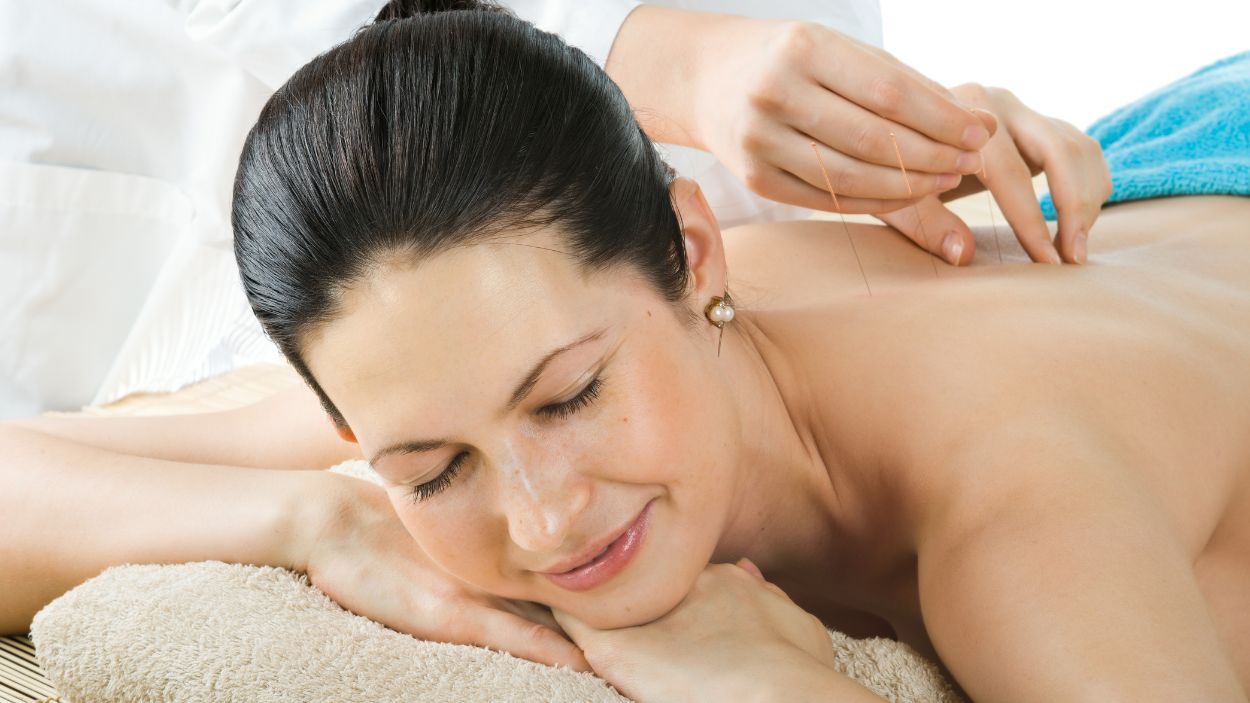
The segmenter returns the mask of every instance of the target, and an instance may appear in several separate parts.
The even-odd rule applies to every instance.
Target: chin
[[[621,574],[622,578],[612,589],[594,590],[579,594],[567,593],[557,596],[555,607],[567,611],[595,629],[614,629],[645,624],[661,618],[680,604],[689,593],[699,575],[708,563],[706,559],[682,560],[678,563],[669,552],[657,555],[653,553],[631,566],[637,570],[631,574]]]
[[[684,587],[672,593],[651,591],[643,598],[604,599],[603,603],[597,603],[592,600],[577,604],[583,612],[569,611],[591,627],[602,630],[629,627],[650,623],[664,616],[680,603],[688,592],[688,587]],[[670,584],[670,588],[677,584]]]

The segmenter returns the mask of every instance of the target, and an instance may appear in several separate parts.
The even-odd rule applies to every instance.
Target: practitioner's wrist
[[[619,30],[605,64],[605,70],[622,91],[647,135],[654,141],[705,149],[697,118],[697,95],[702,93],[708,66],[714,63],[715,57],[708,54],[718,50],[717,38],[726,24],[744,19],[725,14],[691,11],[643,5],[631,12]]]

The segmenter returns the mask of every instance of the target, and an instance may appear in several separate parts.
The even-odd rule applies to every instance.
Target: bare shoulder
[[[849,240],[840,223],[818,221],[741,227],[726,234],[732,291],[788,353],[819,417],[818,440],[832,460],[891,468],[919,490],[958,494],[977,472],[992,472],[997,480],[1053,480],[1025,474],[1019,457],[1041,450],[1030,441],[1078,450],[1095,464],[1128,468],[1134,485],[1156,496],[1161,514],[1198,551],[1250,481],[1250,329],[1250,218],[1250,198],[1179,198],[1113,207],[1099,223],[1103,249],[1092,247],[1090,266],[1007,265],[957,269],[937,263],[890,229],[851,224]]]

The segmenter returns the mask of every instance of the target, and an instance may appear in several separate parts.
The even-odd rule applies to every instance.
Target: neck
[[[813,548],[819,549],[838,501],[826,465],[815,446],[810,402],[789,358],[759,323],[759,315],[743,310],[725,329],[720,364],[724,370],[728,399],[736,406],[740,424],[735,430],[740,449],[735,488],[722,537],[712,558],[712,562],[732,562],[745,555],[766,572],[792,568],[796,564],[809,561]]]
[[[808,385],[808,377],[783,338],[768,331],[781,328],[771,322],[767,312],[742,311],[725,332],[722,359],[730,395],[742,422],[737,430],[740,448],[734,497],[712,562],[732,562],[744,556],[756,563],[771,581],[790,584],[810,583],[817,578],[828,596],[857,600],[853,592],[893,571],[906,540],[897,521],[899,506],[879,461],[854,442],[860,433],[853,418],[845,419],[846,433],[831,434]]]

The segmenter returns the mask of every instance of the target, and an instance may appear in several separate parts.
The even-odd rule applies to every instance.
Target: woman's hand
[[[985,145],[996,125],[966,110],[951,93],[886,53],[817,23],[741,19],[725,23],[712,50],[705,55],[695,93],[695,125],[704,147],[719,157],[752,191],[775,200],[823,210],[834,209],[823,176],[809,144],[816,141],[844,212],[878,213],[898,209],[907,201],[957,186],[961,175],[975,173],[982,163],[977,151]],[[912,177],[909,189],[901,176],[892,131]]]
[[[974,254],[975,240],[966,223],[944,206],[943,202],[989,188],[1020,243],[1034,262],[1085,263],[1087,235],[1111,190],[1110,174],[1098,143],[1067,122],[1041,115],[1026,106],[1007,90],[967,83],[952,90],[963,103],[994,113],[1001,126],[982,151],[986,169],[975,178],[965,178],[958,188],[925,198],[913,206],[877,216],[922,246],[955,265],[970,262]],[[1045,171],[1058,216],[1058,232],[1054,243],[1039,208],[1032,184],[1032,176]]]
[[[591,670],[578,648],[558,632],[558,627],[547,608],[533,603],[513,601],[479,592],[442,571],[429,560],[398,519],[384,491],[367,481],[326,472],[326,483],[316,491],[318,505],[309,511],[303,544],[292,563],[307,573],[312,583],[347,610],[425,640],[483,646],[549,665],[565,665],[582,672]]]
[[[598,630],[559,610],[553,611],[557,621],[582,649],[595,672],[633,699],[641,702],[754,700],[747,692],[785,690],[784,672],[815,662],[833,671],[833,648],[822,622],[793,603],[780,588],[764,580],[754,565],[744,559],[738,564],[711,564],[701,573],[687,597],[669,613],[648,624],[611,630]]]

